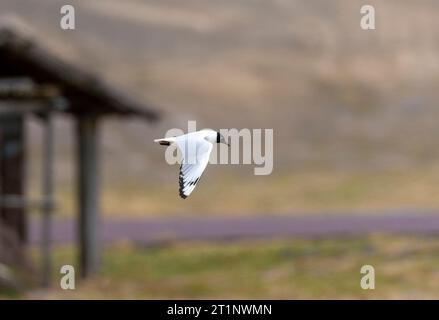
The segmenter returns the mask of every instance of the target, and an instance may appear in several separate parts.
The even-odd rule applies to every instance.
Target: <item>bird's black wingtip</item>
[[[188,196],[183,193],[183,178],[180,172],[179,178],[179,194],[182,199],[186,199]],[[181,165],[180,167],[180,171],[181,173]]]
[[[183,189],[181,187],[179,190],[179,194],[182,199],[186,199],[188,196],[183,193]]]

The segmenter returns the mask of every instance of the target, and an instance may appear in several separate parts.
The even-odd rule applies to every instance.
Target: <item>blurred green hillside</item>
[[[435,192],[439,171],[436,165],[439,152],[435,138],[439,133],[438,119],[439,41],[439,2],[432,0],[405,0],[369,1],[377,10],[377,31],[363,31],[359,27],[361,0],[251,0],[202,0],[126,0],[76,0],[72,2],[76,9],[76,31],[62,31],[59,27],[59,9],[65,2],[57,0],[3,0],[0,4],[1,14],[14,14],[24,19],[53,51],[96,72],[134,95],[144,98],[163,112],[163,122],[153,127],[136,120],[125,122],[110,120],[105,122],[102,136],[103,150],[104,207],[106,212],[115,213],[211,212],[218,211],[252,212],[259,211],[284,212],[338,208],[438,207]],[[184,203],[177,199],[177,168],[169,167],[164,160],[163,149],[153,144],[151,139],[163,136],[170,127],[186,129],[188,120],[197,120],[199,128],[274,128],[274,173],[267,177],[253,176],[251,166],[211,166],[191,199]],[[71,124],[61,117],[57,124],[57,188],[62,212],[71,211],[73,165]],[[39,168],[39,126],[33,121],[29,128],[31,194],[36,194]],[[216,206],[206,200],[217,197]],[[217,206],[228,199],[229,206]]]

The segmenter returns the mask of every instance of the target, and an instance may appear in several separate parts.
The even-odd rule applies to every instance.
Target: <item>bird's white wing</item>
[[[177,144],[182,154],[182,159],[179,176],[179,194],[184,199],[190,195],[199,181],[208,163],[211,151],[213,147],[211,143],[202,138],[198,138],[194,139],[187,139],[177,140]]]

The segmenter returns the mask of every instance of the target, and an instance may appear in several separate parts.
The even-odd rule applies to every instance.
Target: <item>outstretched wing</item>
[[[195,188],[201,177],[208,163],[211,151],[213,147],[211,143],[202,138],[198,139],[193,139],[189,144],[187,139],[176,142],[182,154],[182,159],[179,176],[179,194],[184,199],[190,195]]]

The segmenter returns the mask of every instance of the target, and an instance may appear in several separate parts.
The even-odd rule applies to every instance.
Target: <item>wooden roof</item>
[[[158,113],[148,106],[104,82],[102,79],[84,70],[79,66],[64,61],[47,50],[36,37],[31,37],[13,24],[0,25],[0,59],[1,63],[0,78],[4,77],[9,78],[24,77],[29,78],[38,85],[53,86],[60,95],[68,101],[68,107],[62,111],[77,115],[84,114],[106,114],[139,116],[151,121],[158,120]]]

